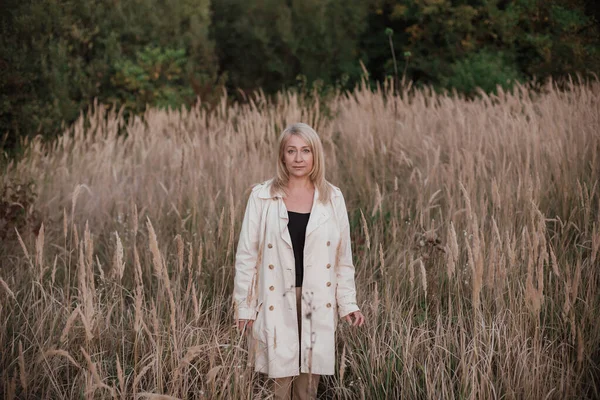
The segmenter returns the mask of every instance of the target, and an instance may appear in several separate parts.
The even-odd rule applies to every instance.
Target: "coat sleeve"
[[[235,306],[235,319],[248,319],[255,320],[257,297],[254,291],[255,281],[257,277],[256,263],[257,263],[260,232],[261,204],[257,194],[260,184],[253,188],[247,203],[239,237],[235,260],[235,265],[234,288],[233,298]]]
[[[355,275],[355,268],[353,264],[351,247],[350,228],[347,210],[344,199],[340,191],[340,196],[337,197],[337,204],[336,211],[338,214],[338,220],[340,224],[341,235],[340,252],[340,256],[336,271],[338,284],[336,293],[339,317],[342,318],[352,312],[359,310],[356,299],[356,290],[354,277]]]

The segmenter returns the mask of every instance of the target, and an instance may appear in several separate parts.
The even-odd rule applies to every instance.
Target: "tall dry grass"
[[[472,100],[420,90],[393,95],[389,85],[371,91],[363,85],[349,95],[338,95],[323,107],[286,92],[271,102],[258,93],[248,105],[230,105],[225,98],[216,110],[151,111],[125,124],[121,114],[97,104],[49,147],[34,139],[22,160],[10,164],[2,180],[35,178],[39,192],[36,206],[45,218],[37,236],[22,235],[2,249],[0,280],[0,392],[3,398],[267,398],[268,382],[246,365],[246,345],[233,326],[231,300],[235,243],[250,184],[269,178],[274,171],[274,150],[278,134],[288,122],[305,121],[320,131],[328,157],[328,179],[343,189],[350,214],[360,305],[369,322],[362,331],[341,325],[338,340],[339,373],[321,381],[321,398],[520,398],[551,399],[599,397],[600,328],[598,324],[600,240],[600,82],[572,84],[562,92],[549,83],[540,94],[526,87]]]

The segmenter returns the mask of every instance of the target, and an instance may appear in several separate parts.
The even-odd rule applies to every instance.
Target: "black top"
[[[300,213],[288,211],[289,220],[288,225],[288,229],[290,234],[295,260],[296,287],[302,286],[304,272],[303,253],[305,242],[306,229],[310,215],[310,213]]]

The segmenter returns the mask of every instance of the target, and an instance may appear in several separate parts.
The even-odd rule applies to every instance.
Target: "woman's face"
[[[284,147],[284,156],[283,161],[286,167],[290,177],[293,176],[297,178],[301,178],[309,175],[313,167],[313,153],[307,142],[298,135],[291,135]]]

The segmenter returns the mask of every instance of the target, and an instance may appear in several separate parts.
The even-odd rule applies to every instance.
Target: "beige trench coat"
[[[335,364],[335,335],[337,319],[358,310],[354,277],[355,270],[352,259],[348,216],[344,199],[340,189],[334,187],[329,201],[324,204],[318,201],[319,190],[315,189],[313,204],[306,231],[302,296],[301,345],[298,340],[298,325],[296,307],[295,274],[295,261],[288,226],[288,212],[281,196],[270,196],[271,179],[253,188],[248,201],[242,225],[236,254],[234,288],[234,300],[237,318],[254,320],[249,348],[250,356],[254,358],[255,369],[273,378],[297,375],[301,372],[333,376]]]

